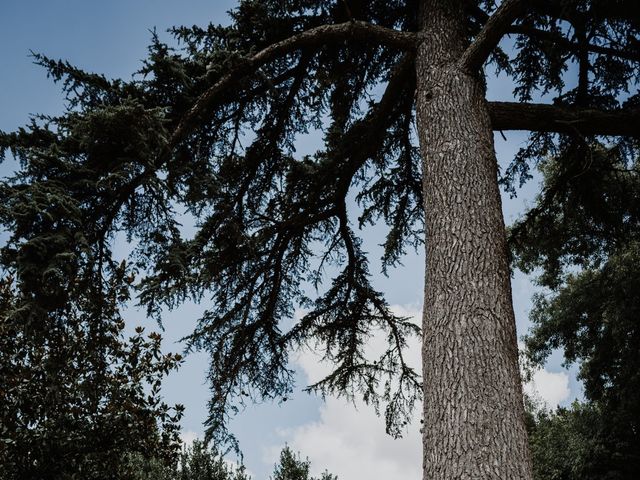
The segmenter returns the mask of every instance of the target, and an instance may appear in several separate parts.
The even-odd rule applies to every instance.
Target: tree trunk
[[[424,426],[424,479],[532,479],[531,465],[524,419],[522,391],[517,359],[517,344],[501,201],[497,181],[497,165],[493,143],[493,136],[483,84],[479,76],[466,73],[456,64],[465,48],[462,2],[423,0],[421,20],[424,39],[417,53],[417,108],[419,137],[423,162],[423,184],[426,225],[426,276],[423,324]]]

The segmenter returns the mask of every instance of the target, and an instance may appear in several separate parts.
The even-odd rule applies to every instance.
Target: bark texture
[[[424,425],[424,479],[532,479],[525,423],[521,383],[517,360],[517,347],[505,237],[491,124],[483,85],[478,75],[467,73],[460,63],[464,48],[463,15],[454,2],[423,0],[421,19],[424,38],[417,51],[417,96],[418,128],[424,171],[423,183],[427,232],[425,301],[423,323]]]

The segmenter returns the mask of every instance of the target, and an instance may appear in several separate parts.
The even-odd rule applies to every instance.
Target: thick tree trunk
[[[503,219],[497,180],[497,168],[492,131],[483,84],[479,77],[462,71],[457,63],[464,49],[463,16],[457,5],[464,3],[438,0],[423,0],[422,26],[425,37],[417,53],[417,105],[419,137],[423,159],[426,226],[426,286],[423,324],[424,426],[424,479],[532,479],[525,425],[521,383],[517,361],[517,347]]]

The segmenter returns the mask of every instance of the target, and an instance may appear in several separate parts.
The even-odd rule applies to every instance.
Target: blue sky
[[[0,130],[10,131],[26,123],[32,113],[57,114],[64,104],[59,89],[29,57],[30,50],[52,57],[66,59],[75,65],[113,77],[129,78],[139,67],[154,27],[167,39],[163,32],[170,26],[227,22],[226,11],[236,3],[230,0],[111,0],[103,2],[80,0],[1,0],[0,8]],[[376,418],[368,407],[330,399],[325,403],[305,394],[298,394],[283,406],[266,404],[247,408],[231,425],[240,440],[247,466],[256,479],[267,478],[278,450],[286,442],[310,458],[318,469],[327,468],[345,480],[355,478],[349,458],[358,457],[369,463],[369,476],[374,479],[400,475],[416,479],[420,477],[420,443],[416,425],[412,426],[405,439],[395,442],[384,436],[384,421]],[[205,382],[206,358],[204,354],[194,354],[188,358],[184,367],[165,382],[164,395],[170,403],[183,403],[187,408],[183,428],[187,438],[201,435],[208,394]],[[388,278],[378,274],[374,277],[376,286],[386,293],[389,302],[405,313],[418,315],[422,300],[423,278],[423,255],[411,254],[405,259],[403,267],[391,272]],[[536,379],[542,396],[564,404],[581,393],[573,371],[567,374],[560,366],[561,358],[557,353]],[[178,352],[183,347],[176,341],[191,331],[200,311],[207,307],[203,305],[188,305],[165,316],[165,349]],[[525,333],[528,326],[527,313],[533,288],[530,279],[517,273],[513,281],[514,299],[519,335]],[[505,218],[509,224],[532,199],[537,186],[534,181],[525,187],[517,199],[504,198]],[[525,134],[511,133],[506,140],[496,135],[496,148],[501,165],[507,163],[525,139]],[[381,228],[371,228],[364,232],[365,247],[371,254],[373,272],[380,254]],[[322,369],[310,354],[303,354],[299,360],[300,386]],[[489,98],[510,100],[512,87],[504,78],[489,81]],[[133,308],[129,313],[129,322],[158,328]],[[0,166],[0,176],[10,174],[11,161]]]

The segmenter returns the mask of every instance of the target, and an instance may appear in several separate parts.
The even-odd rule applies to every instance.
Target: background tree
[[[299,454],[294,453],[287,445],[280,453],[279,463],[275,465],[274,472],[271,480],[315,480],[315,477],[310,476],[310,464],[309,460],[302,460]],[[337,480],[337,477],[325,471],[318,480]]]
[[[180,405],[172,409],[161,401],[160,384],[165,375],[179,363],[181,357],[160,353],[160,335],[152,333],[145,339],[141,328],[128,341],[123,338],[124,323],[116,312],[116,298],[104,305],[99,318],[94,305],[77,303],[73,307],[47,312],[28,300],[26,292],[16,292],[11,277],[0,283],[0,477],[4,480],[37,479],[130,479],[133,474],[126,457],[133,452],[164,465],[173,465],[177,460],[181,444],[179,434]]]
[[[576,164],[591,155],[597,135],[635,135],[638,130],[637,96],[625,91],[638,80],[638,5],[632,0],[503,1],[497,8],[494,2],[245,0],[232,12],[232,26],[174,29],[182,48],[177,52],[155,38],[140,77],[132,82],[111,81],[61,62],[40,58],[53,77],[64,82],[70,110],[58,118],[42,118],[17,133],[3,135],[1,143],[24,162],[21,171],[2,188],[3,222],[15,233],[4,251],[3,263],[26,294],[52,313],[61,305],[82,305],[75,278],[90,279],[86,291],[99,300],[110,296],[113,260],[109,247],[119,231],[137,244],[123,275],[139,274],[138,297],[153,317],[189,298],[211,297],[211,306],[190,338],[190,346],[211,352],[209,437],[227,439],[226,418],[235,408],[234,397],[282,399],[292,388],[293,375],[287,361],[290,350],[309,343],[335,365],[333,373],[308,389],[348,396],[361,393],[368,402],[385,402],[388,431],[400,433],[421,390],[420,378],[404,361],[401,349],[416,327],[391,313],[382,295],[370,286],[368,261],[350,220],[347,196],[353,191],[360,204],[359,226],[382,221],[390,226],[383,259],[384,268],[396,265],[407,246],[422,244],[426,230],[426,288],[423,328],[425,478],[531,478],[519,374],[507,254],[492,130],[523,129],[538,132],[501,178],[509,188],[527,175],[527,166],[553,149]],[[483,66],[488,59],[515,81],[517,103],[486,102]],[[321,130],[325,146],[313,155],[295,158],[295,139],[312,128]],[[362,350],[369,335],[379,329],[388,334],[389,348],[379,359],[367,359]],[[183,206],[197,219],[197,234],[183,239],[176,211]],[[310,312],[290,328],[283,326],[298,305]],[[565,88],[566,70],[577,64],[577,87]],[[509,55],[496,46],[505,34],[516,35]],[[552,97],[553,104],[529,104],[537,91]],[[326,287],[319,287],[328,266],[335,265],[337,272]],[[64,232],[64,241],[51,242],[52,232]],[[635,156],[633,144],[619,152]],[[38,244],[38,261],[28,254]],[[71,253],[75,261],[57,265]]]
[[[567,156],[552,157],[543,162],[544,188],[535,205],[512,230],[517,263],[531,272],[536,267],[541,274],[539,281],[547,290],[537,297],[532,315],[533,328],[526,340],[529,359],[541,365],[554,349],[562,348],[566,363],[579,362],[579,377],[583,381],[586,401],[583,405],[574,404],[571,409],[540,415],[534,436],[534,454],[546,450],[544,465],[554,470],[566,469],[566,478],[597,478],[632,479],[640,472],[640,406],[637,400],[640,393],[640,298],[639,199],[640,191],[637,149],[637,142],[602,143],[592,139],[584,139],[588,144],[588,157],[577,160]]]
[[[195,440],[190,446],[184,448],[180,457],[179,466],[176,470],[174,478],[178,480],[246,480],[250,479],[243,466],[234,467],[225,461],[225,459],[214,449],[207,448],[205,444],[199,440]],[[153,478],[149,476],[149,480]]]
[[[195,440],[192,444],[184,448],[177,466],[168,466],[153,460],[145,459],[138,454],[129,455],[130,466],[135,473],[133,480],[251,480],[243,465],[235,466],[226,461],[222,455],[214,448],[209,448],[201,441]],[[273,476],[268,477],[272,480],[316,480],[310,473],[311,463],[307,460],[302,460],[299,453],[295,453],[286,445],[280,454],[279,461],[274,466]],[[337,480],[337,477],[332,475],[325,471],[318,480]]]
[[[638,471],[638,460],[637,451],[621,433],[621,425],[614,420],[613,426],[605,413],[597,402],[580,403],[576,401],[568,408],[559,407],[553,412],[542,409],[532,413],[529,432],[534,468],[534,478],[542,480],[553,479],[608,479],[612,480],[636,478]]]

